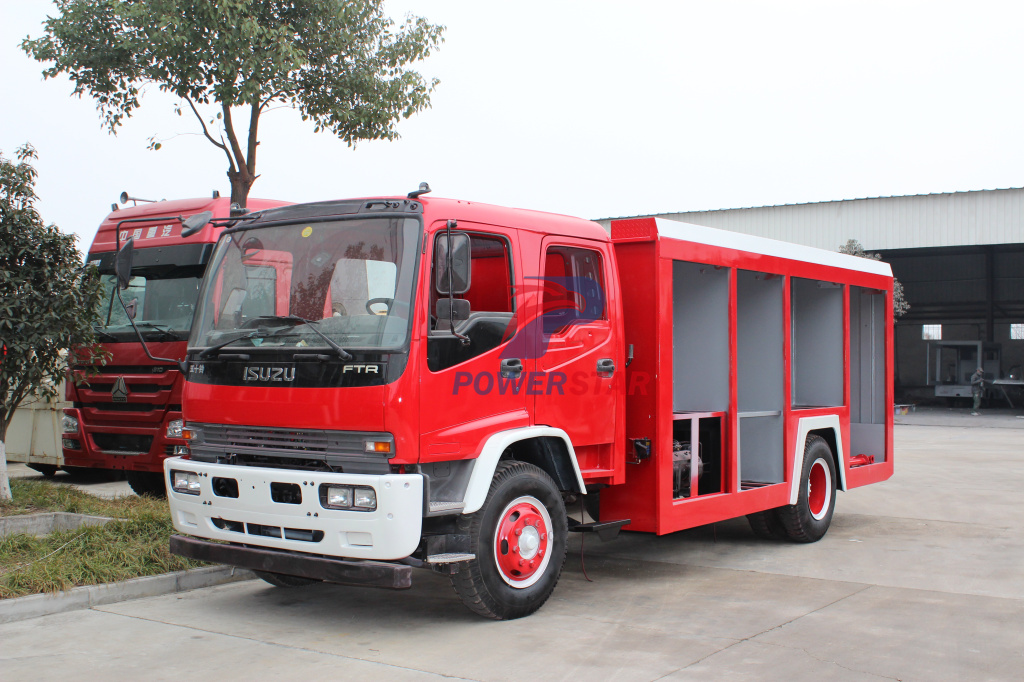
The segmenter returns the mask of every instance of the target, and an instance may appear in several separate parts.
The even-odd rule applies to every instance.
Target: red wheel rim
[[[831,499],[831,479],[828,468],[822,459],[817,459],[812,465],[808,479],[808,493],[807,497],[809,510],[813,518],[820,520],[827,512]]]
[[[517,588],[529,587],[541,577],[549,559],[551,539],[550,535],[551,521],[546,508],[535,498],[527,496],[512,501],[501,514],[494,541],[494,555],[499,572],[506,583]]]

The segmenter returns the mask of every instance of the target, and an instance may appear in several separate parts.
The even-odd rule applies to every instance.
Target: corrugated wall
[[[1015,188],[941,194],[874,198],[751,208],[660,214],[655,216],[833,250],[850,239],[857,239],[866,249],[876,250],[991,244],[1024,243],[1024,188]],[[611,219],[598,220],[607,230]]]

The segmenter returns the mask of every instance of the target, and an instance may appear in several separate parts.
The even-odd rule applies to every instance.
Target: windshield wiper
[[[100,326],[97,325],[93,327],[94,333],[102,339],[108,341],[114,342],[118,341],[118,338],[112,334],[103,330]]]
[[[202,359],[231,344],[241,340],[266,336],[265,330],[258,329],[251,332],[233,337],[220,343],[208,347],[199,353],[196,359]]]
[[[173,339],[177,338],[170,327],[147,321],[141,321],[136,324],[139,325],[145,325],[161,333],[166,337]]]
[[[324,340],[338,355],[343,361],[349,361],[353,359],[352,355],[316,327],[320,322],[320,320],[312,320],[294,315],[288,315],[286,316],[261,316],[252,319],[259,321],[279,321],[294,322],[297,324],[306,324],[310,329]]]

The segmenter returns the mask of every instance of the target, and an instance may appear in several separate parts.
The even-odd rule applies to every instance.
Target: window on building
[[[1010,340],[1024,340],[1024,323],[1011,323],[1010,328]]]
[[[942,340],[942,324],[936,325],[922,325],[922,340]]]

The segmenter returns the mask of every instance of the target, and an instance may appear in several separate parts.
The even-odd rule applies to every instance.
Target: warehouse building
[[[910,402],[949,401],[969,393],[969,376],[979,364],[978,355],[990,379],[996,382],[988,396],[992,405],[1020,405],[1022,369],[1024,362],[1024,188],[872,198],[789,205],[662,214],[658,217],[835,250],[855,238],[869,252],[879,252],[902,284],[911,309],[895,323],[897,400]],[[599,220],[607,229],[611,219]]]

